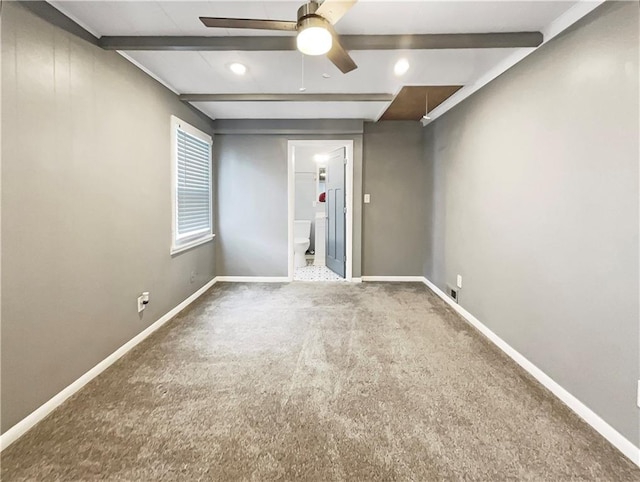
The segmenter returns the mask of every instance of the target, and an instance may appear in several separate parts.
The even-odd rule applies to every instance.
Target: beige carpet
[[[422,284],[295,283],[291,284],[218,284],[189,309],[113,366],[2,454],[1,480],[323,480],[533,480],[538,481],[599,480],[621,481],[640,480],[640,471],[554,397],[470,327]]]

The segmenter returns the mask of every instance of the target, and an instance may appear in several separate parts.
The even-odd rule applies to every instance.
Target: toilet
[[[295,267],[302,267],[306,266],[306,259],[305,255],[310,245],[311,220],[294,220],[294,259]]]

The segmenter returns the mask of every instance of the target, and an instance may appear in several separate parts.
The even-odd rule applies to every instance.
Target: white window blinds
[[[196,135],[195,129],[181,121],[175,123],[175,134],[174,209],[174,238],[173,246],[174,250],[200,243],[212,238],[212,212],[211,191],[212,186],[211,163],[211,142],[207,135]]]

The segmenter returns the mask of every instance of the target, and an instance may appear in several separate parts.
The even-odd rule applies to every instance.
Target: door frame
[[[288,140],[288,263],[288,280],[293,282],[294,274],[294,251],[293,247],[294,237],[295,203],[295,148],[321,146],[328,150],[342,147],[346,148],[347,163],[346,167],[345,190],[347,212],[346,217],[346,281],[352,281],[353,267],[353,199],[354,167],[353,153],[354,143],[353,139],[330,139],[324,140],[315,139],[311,140]]]

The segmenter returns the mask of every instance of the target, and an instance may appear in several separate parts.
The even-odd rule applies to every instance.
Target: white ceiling
[[[442,33],[533,31],[542,29],[572,5],[575,1],[462,1],[396,0],[392,1],[361,0],[338,22],[336,29],[339,33],[363,34]],[[305,0],[220,1],[101,1],[56,0],[49,3],[81,20],[97,35],[205,35],[209,36],[265,35],[265,31],[215,29],[205,28],[197,18],[200,16],[277,19],[295,21],[297,9]],[[290,33],[267,32],[267,35],[291,35]]]
[[[375,119],[386,110],[388,103],[384,102],[191,102],[194,106],[212,118],[229,119],[317,119],[321,118],[336,119],[340,118],[355,119]]]
[[[350,52],[359,68],[348,74],[342,74],[325,57],[304,57],[304,84],[307,93],[396,93],[404,85],[472,85],[511,58],[520,58],[533,49],[465,49],[459,50],[357,51]],[[345,34],[474,33],[518,31],[543,31],[575,5],[577,1],[390,1],[360,0],[337,24],[336,31]],[[301,1],[278,0],[262,1],[73,1],[55,0],[52,4],[95,35],[185,35],[204,36],[293,35],[287,32],[217,29],[205,28],[198,19],[199,15],[294,20]],[[298,93],[302,83],[302,55],[297,52],[206,51],[202,52],[150,51],[126,51],[126,56],[177,93]],[[353,118],[376,119],[386,109],[386,102],[198,102],[193,104],[212,118]],[[393,65],[400,56],[409,59],[412,67],[404,77],[398,78],[392,74]],[[249,69],[244,77],[235,76],[226,67],[232,62],[243,62]],[[330,74],[329,80],[322,77],[323,73]]]
[[[304,57],[304,85],[307,93],[394,93],[401,85],[416,84],[458,85],[468,83],[516,49],[461,49],[455,50],[354,51],[350,53],[358,65],[358,69],[348,74],[343,74],[325,57]],[[296,51],[252,52],[174,52],[128,51],[128,55],[163,79],[180,93],[298,93],[302,83],[302,54]],[[394,63],[401,57],[407,58],[413,66],[401,80],[393,75]],[[232,73],[227,67],[231,62],[241,62],[249,67],[247,72],[242,78]],[[328,79],[322,77],[323,72],[331,75]]]

